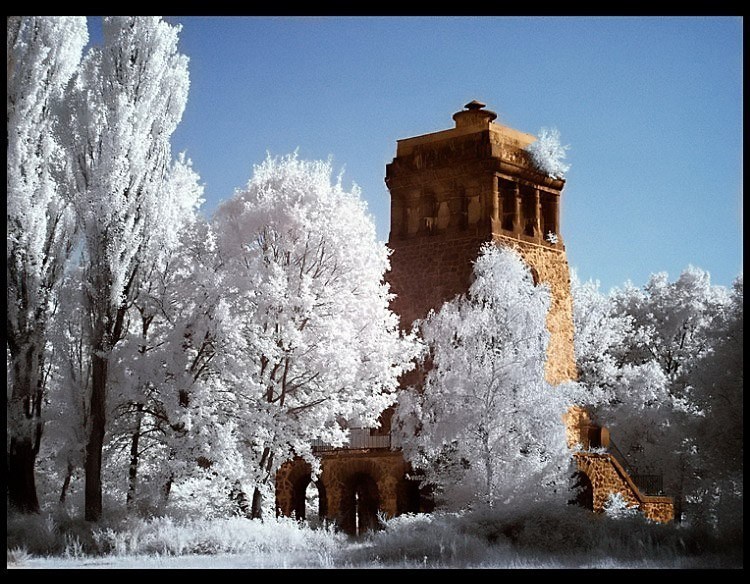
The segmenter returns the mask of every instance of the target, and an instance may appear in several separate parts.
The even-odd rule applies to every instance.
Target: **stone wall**
[[[574,455],[579,469],[587,475],[593,487],[593,511],[602,512],[611,493],[620,493],[630,507],[637,506],[646,517],[653,521],[666,523],[672,521],[674,517],[674,507],[672,498],[643,495],[627,473],[613,456],[607,453],[587,453],[579,452]]]
[[[366,476],[375,486],[373,496],[377,508],[389,517],[402,513],[418,511],[418,482],[406,480],[408,466],[400,451],[392,451],[385,449],[367,450],[340,449],[321,453],[322,472],[315,483],[318,485],[323,517],[335,522],[346,531],[352,532],[353,520],[353,492],[359,479]],[[305,517],[304,495],[311,478],[311,466],[300,458],[285,462],[276,474],[276,499],[277,515]]]
[[[452,236],[436,237],[426,236],[400,241],[393,245],[393,252],[391,256],[391,270],[387,275],[387,279],[391,286],[391,292],[396,295],[391,304],[392,310],[400,316],[402,328],[408,330],[415,319],[425,318],[431,309],[439,309],[443,303],[467,291],[472,276],[473,266],[472,262],[477,257],[480,246],[488,237],[476,236]]]
[[[563,246],[540,245],[500,234],[490,236],[458,235],[426,236],[396,242],[391,257],[392,268],[388,275],[391,290],[396,296],[390,307],[401,317],[402,327],[408,329],[414,320],[426,317],[431,309],[439,309],[442,304],[467,291],[471,281],[474,261],[483,242],[493,240],[497,243],[517,250],[535,275],[538,283],[548,283],[551,291],[551,304],[547,319],[547,326],[550,336],[545,367],[546,378],[554,386],[563,381],[577,379],[573,341],[572,299],[570,289],[569,267]]]
[[[405,477],[408,467],[401,453],[384,450],[374,451],[343,451],[328,452],[323,458],[323,468],[321,479],[326,488],[328,513],[331,518],[340,518],[347,513],[345,498],[351,479],[358,475],[366,475],[373,479],[377,485],[380,502],[380,509],[390,517],[406,511],[405,488]]]

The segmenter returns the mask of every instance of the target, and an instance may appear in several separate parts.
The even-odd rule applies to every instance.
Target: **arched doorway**
[[[575,504],[593,512],[594,495],[592,482],[588,476],[584,471],[578,470],[573,476],[573,491],[574,497],[568,502],[571,504]]]
[[[325,517],[327,513],[327,503],[325,489],[321,481],[311,481],[311,475],[308,473],[297,478],[293,487],[293,513],[295,518],[299,520],[306,520],[312,524],[318,525]]]
[[[313,481],[308,473],[300,477],[295,481],[292,499],[292,510],[295,518],[301,521],[307,520],[312,525],[319,525],[326,516],[328,507],[326,497],[326,490],[321,481]]]
[[[380,526],[377,515],[380,505],[380,498],[377,483],[371,476],[365,473],[356,473],[347,480],[344,487],[344,495],[342,503],[342,513],[341,528],[346,532],[353,535],[360,535],[368,531],[376,529]]]
[[[327,515],[327,501],[325,488],[321,481],[311,481],[307,485],[305,492],[305,513],[304,517],[310,526],[315,527],[321,525]]]

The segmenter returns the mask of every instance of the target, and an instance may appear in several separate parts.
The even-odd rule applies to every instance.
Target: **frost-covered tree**
[[[215,239],[209,225],[201,217],[184,224],[178,244],[152,256],[149,264],[144,264],[135,296],[127,314],[130,325],[111,355],[110,385],[107,404],[109,420],[103,460],[103,472],[108,494],[119,502],[125,500],[129,508],[137,507],[144,510],[163,509],[169,502],[173,487],[210,478],[220,472],[222,476],[212,488],[200,487],[210,498],[201,500],[204,509],[226,495],[217,485],[237,471],[226,469],[235,462],[231,433],[225,429],[231,420],[221,412],[227,385],[240,383],[244,372],[234,355],[242,349],[239,321],[234,317],[217,263]]]
[[[135,502],[141,453],[148,451],[151,456],[163,454],[155,442],[163,447],[175,430],[181,431],[176,405],[185,398],[179,398],[181,393],[188,392],[192,381],[186,381],[185,373],[189,341],[178,334],[184,324],[184,312],[210,279],[201,269],[200,256],[195,254],[194,238],[201,236],[203,246],[210,252],[210,242],[205,225],[198,221],[195,212],[203,190],[198,183],[198,176],[181,154],[172,166],[162,196],[171,200],[172,215],[160,237],[150,242],[142,256],[133,284],[132,303],[127,316],[130,325],[111,355],[117,368],[112,374],[112,392],[108,398],[108,409],[113,411],[118,427],[111,430],[112,438],[129,451],[127,500],[130,506]],[[168,465],[161,465],[162,474],[169,472]],[[205,278],[206,282],[196,281],[196,277]]]
[[[157,17],[106,17],[103,22],[104,46],[90,49],[83,61],[67,103],[67,132],[70,146],[74,152],[73,178],[74,206],[84,242],[82,254],[85,271],[86,308],[88,316],[91,368],[91,393],[87,400],[89,423],[86,451],[86,519],[97,521],[101,514],[101,458],[106,426],[111,351],[126,332],[127,316],[137,290],[136,281],[154,240],[169,237],[174,231],[170,226],[181,205],[175,201],[167,179],[172,171],[170,138],[181,118],[186,103],[188,87],[187,58],[177,52],[179,27],[170,26]]]
[[[673,393],[680,396],[690,384],[690,373],[693,363],[710,349],[710,333],[716,318],[720,316],[729,300],[729,294],[724,287],[711,285],[709,273],[690,265],[680,275],[676,281],[669,283],[667,274],[663,272],[653,274],[642,290],[629,284],[613,295],[616,311],[631,317],[634,325],[632,333],[626,341],[626,349],[622,357],[625,362],[642,363],[655,358],[669,379]]]
[[[341,445],[347,437],[347,426],[377,427],[379,414],[393,402],[398,376],[408,368],[413,353],[410,340],[400,337],[396,315],[390,311],[388,287],[382,279],[389,265],[387,249],[376,240],[375,228],[356,187],[346,192],[340,180],[333,182],[331,162],[302,162],[296,154],[280,158],[268,158],[256,168],[248,186],[218,208],[214,219],[227,294],[231,296],[231,309],[241,315],[244,348],[236,354],[245,369],[245,375],[234,388],[232,410],[239,434],[247,447],[248,483],[254,486],[253,515],[259,516],[262,496],[268,492],[277,466],[293,456],[303,456],[315,465],[310,444],[314,438]]]
[[[448,302],[417,325],[427,347],[424,364],[427,371],[423,391],[402,391],[397,417],[402,433],[405,456],[417,467],[425,471],[425,480],[439,487],[448,505],[460,506],[478,502],[487,504],[541,500],[564,492],[571,458],[566,446],[563,416],[568,404],[563,390],[549,386],[544,380],[544,363],[549,335],[545,323],[550,300],[547,286],[535,286],[529,270],[515,251],[486,243],[475,263],[474,280],[467,294]]]
[[[574,338],[580,386],[588,390],[590,410],[596,422],[608,428],[611,433],[611,449],[631,471],[641,474],[666,474],[668,483],[679,467],[679,460],[690,417],[688,405],[672,393],[669,378],[656,358],[639,350],[646,333],[636,322],[635,317],[622,309],[615,298],[640,295],[641,291],[632,286],[607,295],[600,292],[598,283],[582,283],[573,277],[571,286],[573,297],[575,333]],[[632,358],[638,353],[639,359]]]
[[[570,285],[573,297],[575,336],[574,343],[580,385],[587,391],[580,397],[589,405],[596,420],[611,429],[613,442],[638,470],[656,472],[666,464],[672,464],[676,443],[667,449],[668,436],[679,441],[670,424],[683,404],[677,402],[670,393],[668,378],[654,358],[634,362],[625,358],[639,334],[633,316],[619,310],[612,296],[600,292],[598,282],[581,283],[574,274]],[[632,423],[635,416],[639,423]]]
[[[72,488],[74,479],[83,469],[85,457],[86,432],[88,416],[87,398],[91,381],[91,363],[86,322],[84,279],[82,265],[72,265],[67,270],[61,285],[59,302],[51,323],[49,334],[50,343],[53,348],[50,357],[54,372],[50,389],[47,410],[47,425],[40,455],[42,459],[41,471],[47,483],[46,493],[54,493],[61,504],[65,503]]]
[[[723,312],[714,322],[708,333],[711,350],[702,354],[695,363],[687,398],[702,414],[696,422],[695,441],[700,454],[700,463],[690,498],[694,515],[700,512],[699,521],[717,528],[725,536],[741,540],[743,528],[743,403],[744,360],[743,345],[744,311],[743,306],[743,276],[739,275],[733,284],[729,301]]]
[[[733,393],[731,412],[739,396],[727,379],[714,382],[713,363],[734,361],[733,371],[738,371],[736,346],[722,344],[716,339],[723,338],[723,327],[730,322],[729,313],[741,315],[724,287],[711,285],[709,275],[700,269],[688,267],[675,282],[669,282],[666,273],[654,274],[643,289],[628,285],[607,295],[600,294],[596,285],[573,282],[575,345],[581,384],[591,391],[591,399],[596,420],[610,428],[614,443],[638,473],[663,474],[665,490],[676,498],[677,511],[695,519],[704,512],[698,502],[701,481],[708,476],[705,468],[718,458],[728,461],[727,468],[737,468],[730,462],[737,451],[736,443],[727,449],[719,440],[715,441],[702,431],[712,426],[710,411],[715,407],[715,391]],[[727,452],[726,459],[717,453]]]
[[[39,511],[34,474],[35,459],[39,451],[43,427],[42,407],[48,370],[46,358],[47,330],[65,263],[72,249],[73,218],[64,196],[65,181],[60,179],[65,170],[67,154],[58,134],[59,107],[65,88],[79,63],[88,37],[85,17],[7,17],[7,233],[6,264],[7,286],[7,348],[9,383],[7,406],[8,443],[7,448],[8,497],[10,506],[25,512]]]
[[[539,170],[553,178],[564,178],[570,166],[564,162],[567,150],[570,149],[568,145],[563,146],[560,141],[559,131],[555,128],[549,129],[542,127],[536,141],[532,142],[527,148],[533,163]]]

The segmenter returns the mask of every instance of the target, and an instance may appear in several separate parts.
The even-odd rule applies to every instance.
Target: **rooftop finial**
[[[465,109],[470,110],[479,110],[487,106],[486,105],[486,104],[481,102],[477,100],[472,100],[471,102],[467,103],[464,107]]]

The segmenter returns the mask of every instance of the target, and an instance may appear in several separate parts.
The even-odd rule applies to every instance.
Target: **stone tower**
[[[517,249],[529,266],[536,283],[549,283],[552,295],[552,305],[547,318],[547,326],[551,334],[545,375],[551,384],[577,378],[573,346],[573,329],[569,271],[563,240],[560,234],[560,200],[565,180],[550,177],[534,167],[525,149],[535,137],[496,123],[496,114],[477,101],[472,101],[454,115],[455,128],[398,141],[396,157],[386,168],[386,182],[391,194],[391,225],[389,246],[393,251],[389,281],[396,298],[391,308],[400,315],[402,327],[409,328],[412,322],[468,289],[475,259],[482,243],[492,241]]]
[[[560,200],[565,180],[547,176],[534,166],[525,148],[537,138],[496,123],[497,115],[475,100],[453,116],[455,128],[399,140],[395,158],[386,167],[386,183],[391,194],[391,226],[388,246],[393,250],[388,278],[394,298],[391,308],[400,316],[402,328],[409,329],[413,322],[469,288],[475,259],[482,244],[490,241],[516,249],[529,267],[536,283],[548,283],[553,298],[546,322],[550,334],[545,373],[551,385],[577,378],[573,342],[572,303],[568,263],[560,230]],[[276,475],[276,513],[304,518],[317,511],[318,518],[333,520],[344,530],[356,534],[376,526],[378,511],[390,515],[431,510],[417,477],[398,450],[390,449],[390,412],[384,412],[380,429],[352,428],[349,445],[338,449],[322,443],[313,444],[313,450],[321,460],[321,475],[312,483],[310,464],[298,458],[284,463]],[[580,502],[594,511],[601,511],[610,493],[620,492],[629,504],[638,505],[649,518],[659,521],[671,521],[674,505],[669,497],[644,495],[626,468],[628,463],[601,449],[609,446],[608,430],[591,423],[585,410],[575,407],[566,416],[569,446],[581,444],[583,449],[574,453],[585,494]],[[317,510],[306,508],[311,488],[318,496]],[[402,385],[419,384],[419,372],[413,372]]]

